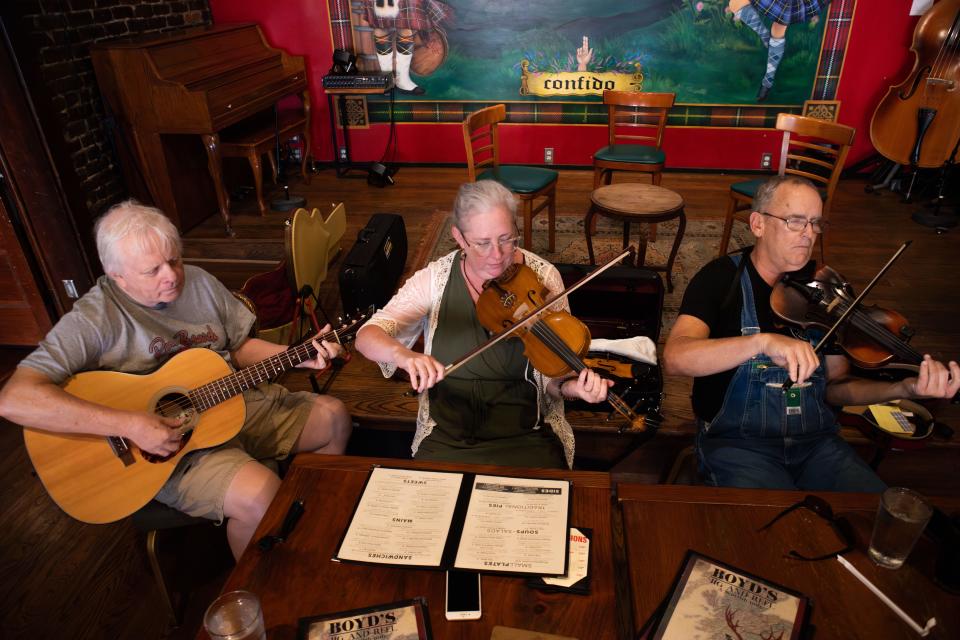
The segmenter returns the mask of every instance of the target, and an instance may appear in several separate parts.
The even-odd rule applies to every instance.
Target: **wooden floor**
[[[189,554],[200,559],[180,563],[201,572],[184,627],[173,631],[167,628],[162,604],[145,559],[141,539],[128,521],[100,526],[83,525],[62,514],[49,499],[32,471],[17,426],[0,424],[0,445],[4,460],[0,477],[0,510],[5,525],[0,530],[0,638],[129,638],[194,637],[203,607],[219,589],[228,566],[202,560],[210,544],[223,554],[222,530],[213,529],[213,537],[194,533],[173,541],[172,554]],[[830,265],[860,288],[905,239],[914,245],[871,294],[869,302],[896,309],[908,317],[916,332],[913,345],[946,358],[960,355],[958,268],[960,264],[960,230],[941,235],[911,222],[908,215],[920,205],[904,205],[894,194],[866,195],[861,180],[841,181],[832,216]],[[457,184],[467,176],[464,168],[404,168],[395,176],[396,185],[383,189],[368,186],[361,172],[339,180],[328,170],[315,174],[309,187],[292,181],[292,192],[307,197],[309,205],[326,209],[330,203],[345,201],[348,214],[345,250],[373,212],[397,212],[404,216],[412,260],[436,220],[435,211],[449,210]],[[254,201],[236,202],[235,239],[226,239],[216,215],[186,235],[185,257],[219,276],[228,286],[239,287],[247,276],[269,269],[283,254],[282,223],[285,214],[257,215]],[[382,380],[374,366],[356,357],[333,383],[332,392],[342,397],[363,424],[353,445],[360,452],[373,445],[363,438],[369,427],[394,429],[392,439],[379,434],[378,443],[387,442],[402,452],[407,446],[414,402],[401,398],[402,385]],[[615,470],[633,479],[657,481],[688,440],[673,436],[690,427],[689,381],[670,377],[665,381],[665,433],[621,460]],[[887,482],[912,486],[928,493],[960,495],[960,482],[956,479],[957,447],[939,445],[920,451],[892,454],[879,468]],[[724,211],[729,184],[745,176],[695,173],[666,173],[662,184],[684,196],[688,217],[719,218]],[[588,170],[561,171],[557,201],[561,212],[586,212],[592,175]],[[624,439],[601,432],[578,435],[578,461],[615,454],[626,449]],[[376,424],[377,408],[385,401],[409,408],[409,416],[392,424]],[[335,263],[321,298],[332,314],[339,313]],[[939,403],[932,409],[941,421],[960,429],[960,407]],[[0,381],[23,351],[0,349]],[[306,378],[294,375],[285,380],[291,388],[307,388]]]

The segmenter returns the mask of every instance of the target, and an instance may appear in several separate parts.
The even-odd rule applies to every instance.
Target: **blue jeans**
[[[813,491],[882,492],[887,486],[840,435],[832,434],[764,439],[705,438],[701,430],[697,444],[701,470],[707,483],[716,486]]]

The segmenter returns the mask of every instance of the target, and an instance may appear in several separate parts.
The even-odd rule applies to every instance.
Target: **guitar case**
[[[406,264],[407,250],[407,240],[403,218],[399,214],[385,213],[374,213],[364,228],[359,231],[357,240],[345,258],[339,272],[339,286],[344,313],[349,314],[366,309],[372,305],[379,309],[386,304],[394,294]]]
[[[659,338],[664,295],[664,286],[660,275],[654,271],[628,266],[617,266],[608,270],[570,295],[569,300],[572,314],[586,324],[593,338],[620,339],[646,335],[655,343]],[[662,371],[659,362],[653,365],[636,361],[620,355],[591,351],[587,357],[607,359],[629,364],[633,375],[629,378],[613,375],[598,368],[598,373],[616,382],[613,389],[638,412],[659,411],[663,388]],[[570,264],[556,264],[565,286],[570,287],[597,267],[592,265]],[[579,401],[566,403],[570,409],[610,413],[614,409],[607,403],[597,405]]]

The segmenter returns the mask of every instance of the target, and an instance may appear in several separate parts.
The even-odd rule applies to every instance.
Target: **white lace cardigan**
[[[432,342],[437,326],[442,297],[458,252],[456,250],[432,262],[409,278],[384,308],[376,312],[367,323],[378,327],[410,349],[422,333],[424,337],[424,353],[432,353]],[[564,414],[563,401],[552,397],[546,390],[550,379],[528,365],[524,377],[537,388],[538,410],[538,429],[541,414],[561,441],[568,466],[572,469],[574,454],[574,437],[572,429]],[[532,253],[521,249],[526,263],[552,293],[563,291],[563,284],[559,273],[553,265]],[[412,445],[412,454],[416,454],[420,444],[431,432],[436,423],[429,414],[429,394],[420,393],[416,432]],[[396,369],[396,363],[379,363],[384,377],[392,376]],[[556,303],[557,308],[570,310],[565,299]]]

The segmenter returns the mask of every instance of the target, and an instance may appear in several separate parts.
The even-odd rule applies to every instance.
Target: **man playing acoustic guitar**
[[[122,436],[147,453],[168,457],[181,449],[180,418],[165,417],[149,411],[119,410],[72,395],[59,386],[77,373],[95,369],[145,375],[155,371],[171,357],[195,346],[215,351],[238,369],[285,351],[287,347],[248,337],[256,317],[215,278],[199,268],[182,264],[179,232],[160,211],[128,200],[111,208],[96,224],[97,249],[106,275],[58,322],[33,353],[23,360],[0,394],[0,415],[21,425],[54,433]],[[178,463],[155,499],[191,515],[227,522],[227,538],[235,558],[240,556],[280,485],[279,477],[257,460],[281,459],[300,451],[343,454],[352,424],[344,405],[333,397],[291,391],[267,381],[243,392],[245,419],[238,435],[219,446],[188,453]],[[297,366],[323,370],[340,351],[338,343],[312,341],[318,356]]]

